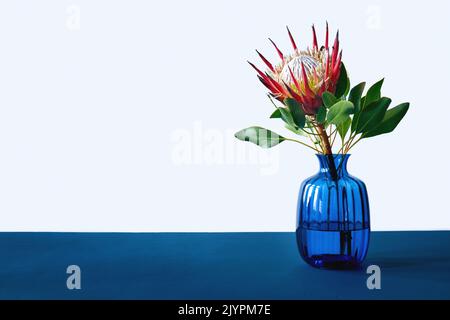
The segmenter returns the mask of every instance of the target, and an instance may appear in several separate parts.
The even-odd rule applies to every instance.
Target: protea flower
[[[337,154],[346,155],[360,140],[392,132],[404,117],[409,108],[409,103],[404,103],[392,108],[388,108],[392,100],[381,95],[381,89],[384,79],[380,80],[369,88],[364,95],[366,83],[362,82],[351,88],[349,79],[342,60],[342,52],[339,47],[339,32],[337,32],[333,46],[329,48],[329,31],[327,22],[324,46],[319,47],[314,26],[312,26],[313,36],[312,47],[307,48],[303,51],[299,50],[289,29],[287,31],[294,51],[287,55],[283,54],[275,43],[269,39],[282,61],[273,66],[259,51],[256,51],[268,69],[265,73],[249,62],[251,66],[257,71],[259,80],[270,90],[270,95],[280,101],[285,106],[278,106],[274,103],[275,109],[269,118],[282,120],[286,130],[303,137],[308,137],[311,143],[284,137],[270,130],[257,126],[250,127],[235,133],[236,138],[256,144],[264,148],[271,148],[285,141],[295,142],[310,148],[319,154],[327,155],[331,175],[334,179],[338,177],[338,171],[341,167],[336,168],[333,149],[336,141],[341,141],[341,146]],[[342,139],[336,139],[338,135]]]
[[[342,54],[339,50],[339,32],[337,32],[333,47],[329,49],[329,31],[327,22],[325,41],[324,45],[319,48],[314,24],[312,27],[313,35],[313,43],[312,48],[308,48],[304,51],[299,50],[288,27],[287,28],[288,33],[294,52],[288,55],[283,54],[273,41],[269,39],[275,48],[281,60],[279,64],[273,66],[257,49],[257,53],[268,68],[267,72],[263,72],[250,62],[249,63],[258,73],[258,77],[263,84],[269,89],[272,96],[282,102],[287,98],[294,98],[301,106],[306,115],[314,115],[322,104],[322,94],[326,91],[330,92],[334,94],[336,89],[336,85],[340,75]]]

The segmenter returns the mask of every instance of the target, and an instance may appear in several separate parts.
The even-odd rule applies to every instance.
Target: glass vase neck
[[[334,179],[344,176],[348,174],[347,169],[347,164],[350,154],[334,154],[332,155],[316,154],[320,164],[320,173],[329,176]]]

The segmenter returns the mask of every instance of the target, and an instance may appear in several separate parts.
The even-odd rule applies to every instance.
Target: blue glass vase
[[[360,180],[350,175],[347,171],[347,162],[350,155],[317,155],[320,163],[320,171],[315,175],[305,180],[301,186],[298,199],[297,232],[296,230],[298,248],[303,259],[309,264],[317,268],[343,269],[358,268],[365,258],[368,250],[370,234],[370,222],[368,196],[365,184]]]

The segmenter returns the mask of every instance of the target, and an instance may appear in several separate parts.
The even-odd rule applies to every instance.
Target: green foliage
[[[333,124],[337,126],[338,126],[349,119],[349,115],[353,113],[354,111],[354,107],[352,102],[344,100],[338,102],[331,107],[330,107],[329,111],[327,115],[327,121],[329,124]]]
[[[250,127],[242,130],[236,133],[235,136],[239,140],[253,143],[263,148],[271,148],[286,140],[287,139],[267,129],[261,127],[253,126],[255,127]]]
[[[377,126],[378,126],[383,119],[385,115],[387,109],[391,103],[391,99],[384,97],[380,99],[371,103],[362,110],[361,111],[356,124],[355,128],[355,132],[359,134],[360,133],[368,132],[372,130]]]
[[[352,102],[354,106],[355,110],[355,114],[359,112],[361,108],[361,98],[366,84],[364,81],[353,88],[352,89],[350,92],[348,100]]]
[[[323,103],[326,108],[329,108],[335,104],[339,101],[333,94],[327,91],[322,94],[322,99]]]
[[[270,117],[272,119],[277,119],[281,118],[281,113],[279,109],[277,108],[272,114]]]
[[[321,106],[318,110],[316,116],[316,118],[317,122],[322,124],[323,123],[326,121],[327,114],[327,110],[325,106]]]
[[[384,78],[383,78],[372,86],[369,89],[364,99],[363,98],[362,108],[360,109],[364,109],[366,105],[367,106],[381,98],[381,88],[384,82]]]
[[[349,115],[346,120],[339,124],[337,127],[338,132],[342,140],[344,140],[346,135],[350,128],[352,120]]]
[[[284,101],[285,104],[288,108],[290,112],[293,121],[296,127],[300,128],[300,129],[304,127],[305,125],[306,119],[305,114],[300,104],[295,100],[290,98],[286,98]]]
[[[333,145],[337,134],[341,137],[342,145],[339,152],[348,153],[351,148],[362,139],[373,137],[394,131],[409,110],[409,103],[404,103],[390,109],[391,99],[381,96],[381,90],[384,78],[371,86],[364,95],[366,83],[362,82],[352,88],[344,65],[342,63],[340,76],[336,87],[335,94],[326,91],[322,95],[322,104],[317,110],[316,116],[305,115],[302,105],[292,98],[285,98],[283,107],[278,107],[273,103],[276,109],[269,118],[276,119],[282,119],[285,123],[285,128],[297,135],[309,137],[310,144],[281,136],[276,133],[264,128],[255,126],[239,131],[234,135],[240,140],[250,142],[264,148],[271,148],[286,140],[300,143],[318,152],[324,152],[322,137],[318,134],[319,130],[329,130],[329,143]]]
[[[343,63],[341,65],[340,75],[336,86],[335,96],[338,98],[341,98],[346,96],[348,92],[350,85],[350,81],[348,77],[346,69]]]
[[[296,125],[294,122],[294,121],[289,109],[287,108],[278,108],[279,112],[280,110],[281,118],[285,123],[295,127]]]
[[[294,126],[292,126],[286,123],[284,127],[295,134],[302,136],[307,136],[307,133],[301,129],[298,128]]]
[[[387,111],[384,116],[383,119],[374,129],[366,131],[362,136],[363,138],[367,138],[376,136],[392,132],[396,128],[400,122],[404,117],[409,109],[409,103],[403,103]]]

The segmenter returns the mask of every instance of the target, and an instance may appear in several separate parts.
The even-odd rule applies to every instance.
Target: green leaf
[[[263,148],[269,148],[273,147],[286,140],[287,139],[267,129],[260,127],[250,127],[242,130],[236,133],[235,136],[239,140],[253,143]]]
[[[361,110],[359,110],[359,112],[354,114],[351,125],[351,132],[355,132],[358,124],[359,119],[361,112]],[[361,107],[363,104],[363,100],[361,100]]]
[[[326,121],[327,111],[326,107],[322,106],[318,109],[317,115],[316,113],[316,118],[317,122],[322,123],[324,123]]]
[[[302,130],[294,126],[288,125],[290,124],[285,124],[285,128],[294,133],[298,135],[305,136],[307,136],[307,134]]]
[[[323,105],[324,103],[325,107],[329,108],[335,104],[339,101],[333,94],[327,91],[325,91],[322,95]]]
[[[280,112],[282,120],[286,123],[290,125],[295,126],[295,124],[293,120],[293,118],[288,108],[281,108],[281,107],[277,109],[280,111]]]
[[[343,141],[350,127],[352,120],[349,116],[348,116],[346,120],[344,121],[339,125],[337,127],[338,133]]]
[[[337,126],[348,119],[349,115],[353,113],[354,109],[353,103],[352,102],[343,100],[338,102],[329,109],[327,116],[327,122],[331,124],[335,124]]]
[[[361,104],[361,109],[364,109],[365,106],[369,106],[372,103],[380,99],[381,97],[381,88],[383,84],[384,80],[384,78],[383,78],[372,86],[369,89],[364,99],[364,104]]]
[[[287,98],[283,101],[287,106],[289,109],[292,116],[293,121],[298,128],[303,128],[305,125],[306,119],[305,114],[300,104],[295,100],[291,98]]]
[[[382,79],[370,87],[366,95],[367,96],[362,97],[360,103],[360,107],[353,118],[351,128],[352,132],[355,132],[357,129],[359,121],[361,111],[374,102],[380,100],[381,96],[381,88],[383,84],[384,80],[385,79]]]
[[[363,82],[351,89],[349,96],[349,101],[350,101],[354,104],[355,110],[355,114],[359,112],[361,108],[361,100],[362,94],[364,90],[366,82]]]
[[[277,108],[272,114],[270,117],[272,119],[277,119],[281,118],[281,113],[279,109]]]
[[[387,111],[383,119],[379,125],[371,131],[365,132],[362,136],[362,138],[367,138],[376,136],[392,132],[397,126],[401,121],[406,114],[409,109],[410,103],[403,103]]]
[[[355,129],[356,133],[368,132],[372,130],[382,121],[391,102],[391,99],[384,97],[374,102],[373,102],[364,108],[361,112]]]
[[[351,79],[347,77],[347,84],[346,89],[343,96],[344,98],[347,97],[347,96],[349,93],[351,85],[350,80]]]
[[[346,69],[343,63],[341,65],[340,75],[337,83],[336,86],[335,97],[340,98],[346,95],[350,86],[350,82],[347,73]]]

